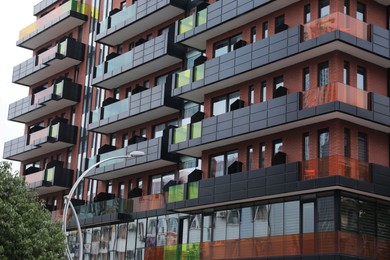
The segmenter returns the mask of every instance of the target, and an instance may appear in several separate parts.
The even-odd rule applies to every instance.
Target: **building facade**
[[[45,0],[33,7],[37,21],[21,30],[17,45],[32,50],[32,58],[14,67],[12,82],[28,86],[29,96],[9,105],[8,119],[25,124],[25,135],[4,144],[4,158],[21,162],[21,172],[30,188],[44,200],[55,221],[62,220],[63,199],[79,176],[93,164],[112,157],[142,150],[145,156],[107,161],[94,168],[81,184],[72,200],[82,226],[83,244],[79,243],[74,215],[68,214],[68,240],[71,253],[75,258],[83,246],[83,259],[283,259],[390,259],[390,0],[130,0]]]

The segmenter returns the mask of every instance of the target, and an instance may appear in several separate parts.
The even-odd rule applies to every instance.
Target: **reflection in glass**
[[[156,241],[157,223],[157,218],[155,217],[151,218],[149,218],[148,221],[146,236],[146,247],[152,247],[156,245]]]
[[[170,215],[168,216],[167,225],[167,245],[176,245],[177,243],[178,222],[178,215],[176,214],[172,215]]]
[[[305,233],[313,233],[314,231],[314,202],[310,202],[308,203],[304,203],[303,206],[302,226],[302,232]]]

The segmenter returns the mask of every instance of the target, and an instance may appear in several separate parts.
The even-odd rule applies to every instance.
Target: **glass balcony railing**
[[[168,203],[177,202],[189,199],[194,199],[198,198],[199,194],[199,183],[198,181],[196,182],[190,182],[186,184],[182,184],[171,186],[169,188],[168,199]],[[187,185],[187,194],[185,194],[185,185]]]
[[[46,169],[42,171],[31,174],[25,176],[25,179],[26,183],[32,183],[42,181],[54,182],[55,167],[52,168]]]
[[[175,144],[182,142],[187,141],[187,134],[189,128],[190,130],[190,134],[189,132],[190,141],[191,139],[200,138],[201,136],[202,122],[200,121],[195,123],[194,123],[173,129],[173,137],[172,141],[174,145]]]
[[[119,12],[111,16],[111,20],[109,25],[109,19],[106,19],[100,22],[100,32],[101,32],[108,29],[113,27],[122,22],[126,20],[136,16],[137,8],[135,4],[125,8]]]
[[[53,93],[58,96],[62,96],[64,88],[64,80],[61,81],[53,85],[54,89]]]
[[[97,122],[102,119],[109,118],[109,117],[117,115],[124,112],[129,111],[130,107],[129,109],[130,104],[128,99],[124,99],[124,100],[119,101],[96,110],[92,112],[91,124],[92,123]],[[103,114],[101,118],[101,115],[101,111],[103,111]]]
[[[302,180],[305,180],[318,178],[332,176],[343,176],[367,182],[371,182],[369,167],[369,163],[339,155],[331,155],[331,156],[304,161],[302,163]]]
[[[75,0],[71,0],[66,3],[58,7],[44,16],[40,18],[35,22],[29,25],[23,29],[19,32],[19,39],[20,39],[30,34],[36,30],[44,26],[62,15],[67,12],[72,11],[86,15],[88,15],[89,10],[89,6],[85,4],[81,4],[81,3]]]
[[[117,156],[125,156],[126,154],[126,148],[122,148],[114,151],[109,152],[99,155],[99,160],[95,162],[99,162],[105,160],[105,159]],[[99,167],[103,167],[114,164],[119,162],[123,162],[125,160],[121,159],[113,159],[99,165]]]
[[[193,82],[195,82],[204,78],[204,63],[193,68],[180,72],[176,74],[176,79],[175,88],[179,88],[183,86],[187,85]]]
[[[39,100],[48,95],[52,94],[53,92],[53,86],[52,86],[48,88],[36,93],[36,94],[33,95],[33,100],[32,104],[36,104],[39,103]]]
[[[133,50],[132,50],[128,52],[102,63],[97,66],[96,67],[96,77],[101,76],[106,73],[109,73],[121,68],[124,65],[131,63],[131,62],[133,58]]]
[[[207,21],[207,9],[203,9],[203,10],[183,19],[179,21],[179,34],[185,33],[186,32],[194,28],[194,24],[195,22],[195,27],[198,26],[205,24]]]
[[[342,102],[358,107],[365,109],[368,109],[368,92],[351,86],[336,82],[328,85],[317,88],[310,89],[303,92],[302,108],[304,109],[324,104],[331,102],[338,101]]]
[[[43,63],[46,58],[56,53],[63,54],[61,55],[66,55],[67,51],[68,40],[66,40],[62,42],[53,47],[42,53],[37,56],[37,61],[36,65],[41,64]]]
[[[49,135],[49,128],[45,128],[45,129],[40,130],[36,132],[30,134],[29,137],[29,144],[33,144],[33,143],[41,138],[46,137]]]
[[[350,34],[364,40],[368,40],[368,24],[355,18],[349,16],[339,12],[335,12],[325,17],[320,18],[303,25],[304,29],[304,41],[309,40],[315,38],[332,31],[339,30]]]

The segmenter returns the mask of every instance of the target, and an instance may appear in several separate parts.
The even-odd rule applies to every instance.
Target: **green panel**
[[[174,128],[173,131],[173,144],[176,144],[187,140],[187,125],[177,128]]]
[[[61,124],[55,124],[57,125],[52,125],[50,128],[50,137],[52,137],[58,139],[59,131],[59,125]]]
[[[194,69],[194,80],[193,80],[194,82],[200,80],[204,78],[204,64],[203,64],[196,66]]]
[[[199,122],[193,123],[191,126],[191,137],[190,139],[200,138],[201,136],[202,123],[201,121]]]
[[[169,187],[168,202],[169,203],[181,201],[185,200],[184,199],[184,184],[179,184],[181,185],[177,185]]]
[[[188,183],[188,199],[194,199],[198,198],[199,192],[199,182],[197,181],[198,182],[194,182]]]
[[[54,181],[55,167],[48,169],[45,170],[45,181],[52,182]]]
[[[58,49],[58,53],[64,55],[68,54],[67,53],[67,50],[68,40],[66,40],[60,43],[59,44]]]
[[[193,28],[193,19],[194,19],[193,15],[192,15],[188,17],[183,19],[179,22],[179,34],[185,33]]]
[[[207,9],[205,9],[197,13],[197,19],[196,26],[199,26],[205,24],[207,21]]]
[[[190,76],[191,78],[191,70],[189,69],[186,70],[176,74],[176,88],[179,88],[185,85],[187,85],[191,83]]]
[[[54,94],[58,96],[62,96],[63,91],[64,81],[62,81],[60,82],[55,84],[54,87]]]

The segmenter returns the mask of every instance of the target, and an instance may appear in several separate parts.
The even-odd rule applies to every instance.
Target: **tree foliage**
[[[65,237],[62,231],[60,223],[52,223],[50,212],[46,210],[44,204],[40,202],[36,193],[28,191],[23,177],[14,177],[11,172],[11,164],[4,161],[0,163],[0,259],[65,259]]]

